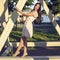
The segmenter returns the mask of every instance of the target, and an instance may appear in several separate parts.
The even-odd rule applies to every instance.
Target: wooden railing
[[[12,14],[11,18],[9,18],[9,20],[5,28],[0,37],[0,51],[1,51],[9,35],[12,30],[13,27],[15,22],[16,21],[18,17],[18,14],[15,10]],[[20,8],[21,11],[24,5],[27,0],[19,0],[19,1],[16,7]],[[6,3],[7,3],[6,0],[2,0],[1,2],[5,1],[4,2],[4,4],[2,3],[4,7],[5,2]],[[1,15],[3,13],[4,9],[3,7],[3,9]],[[5,8],[7,7],[6,5]],[[23,3],[22,4],[22,2],[23,2]]]
[[[0,60],[60,60],[60,56],[29,56],[27,57],[22,58],[20,57],[0,57]]]

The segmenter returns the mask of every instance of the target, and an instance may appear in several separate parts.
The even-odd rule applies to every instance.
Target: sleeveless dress
[[[32,38],[33,34],[33,26],[32,22],[36,19],[38,15],[37,12],[34,12],[33,15],[35,16],[28,16],[24,24],[23,31],[22,32],[22,36],[24,36],[28,38]]]

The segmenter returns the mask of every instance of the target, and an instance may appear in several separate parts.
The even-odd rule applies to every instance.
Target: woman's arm
[[[32,12],[28,13],[26,13],[22,11],[20,11],[16,6],[16,10],[22,14],[22,15],[29,16],[33,16],[33,13]]]

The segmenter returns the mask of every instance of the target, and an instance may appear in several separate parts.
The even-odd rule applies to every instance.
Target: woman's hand
[[[19,12],[20,11],[16,6],[15,10]]]

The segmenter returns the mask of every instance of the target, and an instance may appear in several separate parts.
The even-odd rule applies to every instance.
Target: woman
[[[27,54],[27,38],[32,38],[33,34],[33,27],[32,22],[37,18],[38,21],[40,18],[41,13],[40,15],[41,8],[41,4],[40,3],[36,3],[33,10],[31,12],[27,13],[24,12],[19,10],[18,8],[15,9],[23,15],[28,17],[27,18],[24,25],[22,33],[22,36],[20,40],[20,43],[16,51],[13,55],[14,57],[18,55],[20,52],[18,51],[20,51],[23,45],[24,49],[24,52],[22,56],[23,57],[25,57]]]

